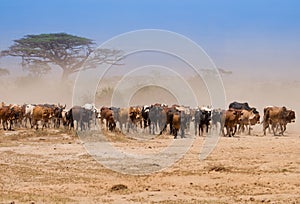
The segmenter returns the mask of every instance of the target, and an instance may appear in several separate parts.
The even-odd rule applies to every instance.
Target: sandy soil
[[[199,160],[199,153],[205,137],[196,137],[190,150],[176,163],[170,167],[158,172],[147,175],[133,175],[118,173],[106,168],[89,155],[83,146],[82,141],[72,133],[62,130],[50,130],[42,131],[20,130],[9,132],[0,131],[0,203],[151,203],[300,203],[300,133],[288,132],[286,136],[277,137],[269,135],[262,137],[260,132],[255,132],[253,136],[239,135],[233,138],[221,137],[214,151],[204,160]],[[109,135],[112,143],[118,148],[122,148],[126,151],[141,152],[155,152],[168,145],[173,138],[167,135],[144,141],[129,139],[121,135]]]

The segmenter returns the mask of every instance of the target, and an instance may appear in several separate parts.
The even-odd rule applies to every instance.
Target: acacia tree
[[[62,74],[61,79],[64,80],[71,74],[79,71],[86,60],[94,50],[93,48],[94,42],[90,39],[76,36],[64,33],[51,33],[50,34],[28,35],[23,38],[14,41],[14,44],[7,50],[1,52],[1,56],[10,56],[21,57],[22,60],[21,64],[23,68],[33,69],[38,73],[44,73],[45,67],[47,71],[50,65],[55,65],[62,69]],[[120,60],[121,54],[121,50],[101,49],[97,49],[97,57],[93,57],[93,63],[103,63],[116,64],[116,62]],[[85,66],[85,69],[95,68],[97,66]],[[41,71],[37,72],[38,66],[36,65],[44,65],[40,67]]]

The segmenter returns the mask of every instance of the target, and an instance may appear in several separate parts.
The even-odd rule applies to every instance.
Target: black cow
[[[197,135],[197,129],[198,131],[199,136],[203,135],[204,131],[204,125],[206,128],[206,133],[208,133],[209,126],[211,119],[211,110],[207,108],[202,108],[200,109],[196,109],[195,112],[194,116],[195,120],[194,122],[195,126],[195,135]]]
[[[159,126],[160,131],[162,129],[166,122],[166,115],[163,109],[160,105],[151,105],[151,106],[149,110],[148,117],[149,133],[151,134],[155,134]]]
[[[231,103],[230,102],[229,109],[244,110],[242,109],[246,110],[251,111],[252,109],[247,102],[243,103],[237,102],[236,101]]]
[[[59,128],[60,126],[60,125],[62,118],[62,113],[66,106],[67,105],[63,106],[59,105],[57,106],[55,106],[53,110],[53,116],[54,128]]]
[[[71,108],[69,114],[70,114],[69,116],[71,128],[74,128],[74,121],[77,121],[77,125],[76,130],[78,130],[78,126],[80,126],[80,130],[82,131],[83,130],[90,129],[90,122],[93,118],[93,112],[82,107],[78,106],[75,106]]]
[[[146,105],[144,106],[143,107],[141,113],[143,120],[143,127],[146,128],[149,126],[150,122],[149,114],[150,108],[151,107]]]
[[[251,108],[247,102],[243,103],[236,102],[232,102],[231,104],[230,102],[229,109],[243,110],[252,111],[253,111],[254,114],[259,114],[259,112],[255,109],[257,108],[252,107]]]
[[[223,111],[220,109],[214,109],[212,112],[211,121],[211,125],[213,129],[213,127],[217,128],[218,126],[219,123],[221,127],[222,120],[221,122],[222,118],[222,115],[224,111]]]

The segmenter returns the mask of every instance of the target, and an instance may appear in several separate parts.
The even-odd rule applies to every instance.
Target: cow
[[[92,114],[91,116],[91,120],[93,120],[95,127],[97,124],[97,119],[99,112],[98,114],[96,107],[95,108],[95,104],[92,103],[92,104],[87,103],[82,106],[82,107],[88,111],[88,112]]]
[[[196,136],[198,130],[198,135],[200,136],[204,134],[204,127],[206,128],[206,132],[207,134],[209,129],[211,118],[211,109],[207,107],[200,107],[202,108],[197,108],[194,115],[195,134]]]
[[[121,131],[122,131],[123,127],[123,124],[126,129],[128,125],[127,122],[128,124],[129,109],[127,108],[120,108],[119,110],[118,117],[117,121],[119,122]]]
[[[12,118],[12,124],[14,124],[16,126],[21,127],[24,114],[24,108],[23,110],[22,106],[15,104],[11,105],[9,105],[11,110],[12,110],[13,113]]]
[[[224,110],[218,109],[214,109],[212,110],[211,119],[211,128],[215,128],[216,129],[218,128],[218,124],[221,125],[222,121],[221,122],[222,118],[222,113],[223,115]]]
[[[187,129],[189,130],[188,126],[191,124],[189,123],[190,117],[190,112],[187,113],[186,109],[185,111],[181,111],[180,114],[180,132],[181,138],[185,138],[185,130]],[[173,119],[174,121],[174,118]]]
[[[177,111],[181,112],[180,113],[181,123],[181,128],[180,128],[182,136],[183,135],[185,135],[185,129],[189,134],[190,128],[190,124],[192,116],[191,110],[189,106],[179,106],[175,107]]]
[[[42,108],[48,108],[46,109],[50,112],[51,118],[51,120],[47,120],[47,122],[45,124],[49,129],[51,125],[51,121],[54,127],[55,125],[56,119],[52,116],[54,116],[54,111],[57,106],[58,105],[52,104],[38,104],[34,106],[44,107]]]
[[[241,110],[241,112],[238,124],[239,126],[238,130],[240,133],[240,131],[244,132],[246,126],[247,129],[248,127],[248,135],[251,135],[251,126],[252,126],[259,123],[260,119],[260,115],[259,114],[256,110],[257,109],[251,109],[250,111],[243,109],[245,110]]]
[[[142,107],[141,114],[143,121],[143,125],[144,129],[148,127],[150,123],[149,113],[151,106],[146,105]]]
[[[149,118],[148,122],[149,126],[149,133],[154,135],[158,128],[158,126],[160,130],[161,130],[165,124],[166,120],[166,114],[163,110],[163,107],[159,104],[153,104],[155,105],[151,105],[149,111]]]
[[[280,131],[279,135],[283,135],[286,129],[286,127],[287,123],[294,122],[295,120],[295,112],[291,110],[289,110],[284,106],[282,107],[271,106],[264,108],[263,128],[264,135],[266,135],[266,130],[271,124],[271,127],[273,131],[274,137],[276,134],[275,127],[276,129],[279,125],[281,131]]]
[[[163,115],[162,119],[161,123],[162,121],[162,127],[163,127],[160,131],[159,135],[160,135],[167,129],[167,125],[171,126],[170,127],[170,134],[173,134],[173,115],[177,112],[179,111],[175,108],[180,106],[176,105],[172,105],[172,107],[165,107],[164,105],[163,110],[162,116]]]
[[[68,116],[70,121],[71,128],[74,128],[74,122],[75,120],[77,124],[76,127],[76,131],[78,130],[78,126],[80,126],[80,130],[82,131],[88,129],[90,129],[90,122],[93,118],[93,111],[89,110],[86,109],[80,106],[75,106],[71,108],[69,113],[70,115]]]
[[[130,108],[129,106],[128,115],[128,121],[127,132],[129,132],[129,128],[131,127],[132,129],[136,131],[139,123],[142,128],[142,117],[141,112],[142,108],[138,106],[131,106]]]
[[[120,114],[119,116],[120,112],[120,108],[118,107],[111,107],[109,108],[113,111],[114,117],[115,122],[119,121],[119,120]]]
[[[229,109],[244,110],[242,109],[246,110],[251,111],[252,108],[251,108],[247,102],[243,103],[237,102],[235,101],[229,104]]]
[[[31,127],[32,124],[32,120],[33,110],[36,105],[32,104],[27,104],[26,103],[25,108],[24,121],[26,129],[27,127],[27,121],[28,119]]]
[[[180,112],[176,112],[173,114],[172,123],[172,134],[174,137],[175,140],[177,137],[177,135],[181,125],[181,121]]]
[[[55,106],[52,108],[53,112],[53,118],[54,128],[59,128],[62,120],[62,114],[63,110],[67,107],[65,106],[67,105],[63,106],[59,104],[57,105],[59,106]]]
[[[53,112],[51,108],[49,107],[44,106],[40,106],[38,105],[33,108],[32,118],[32,122],[31,127],[32,129],[35,125],[37,127],[34,129],[38,130],[38,121],[41,121],[42,125],[42,131],[45,126],[46,128],[49,121],[52,117],[53,116]]]
[[[0,120],[2,120],[3,129],[6,130],[12,130],[12,124],[15,117],[14,118],[15,114],[14,111],[10,106],[2,105],[2,107],[0,109]]]
[[[283,126],[283,130],[282,135],[286,130],[286,126],[288,123],[292,123],[295,122],[296,116],[295,111],[291,110],[287,110],[287,114],[286,114],[284,119],[281,124]]]
[[[62,123],[65,128],[69,126],[70,124],[70,119],[69,115],[70,115],[69,111],[71,110],[67,109],[64,109],[62,112]]]
[[[223,134],[223,136],[227,136],[231,137],[235,135],[237,128],[237,126],[239,119],[241,111],[242,110],[229,109],[223,112],[222,119],[221,130]],[[226,133],[225,135],[224,128],[226,128]]]
[[[105,119],[106,125],[106,129],[111,131],[115,130],[116,126],[116,123],[114,117],[114,113],[112,109],[111,111],[111,108],[106,107],[102,107],[100,110],[101,120],[101,124],[103,124],[103,120]]]

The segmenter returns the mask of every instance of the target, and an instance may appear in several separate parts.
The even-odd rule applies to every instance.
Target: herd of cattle
[[[69,129],[73,129],[82,131],[90,129],[92,124],[96,126],[100,123],[102,129],[113,131],[119,130],[125,132],[135,132],[139,129],[145,131],[149,131],[150,134],[161,134],[168,130],[176,139],[179,132],[181,137],[185,137],[185,134],[190,132],[190,128],[193,123],[194,127],[194,133],[199,136],[210,133],[208,131],[218,130],[225,136],[233,136],[238,132],[242,132],[247,131],[250,136],[252,127],[257,124],[262,124],[264,135],[266,135],[266,129],[272,129],[274,135],[283,135],[286,130],[287,123],[295,122],[295,112],[284,107],[269,106],[264,109],[262,122],[260,122],[260,115],[256,108],[251,107],[246,103],[233,102],[229,106],[228,110],[214,109],[204,106],[202,107],[192,108],[185,106],[175,105],[169,106],[165,104],[155,104],[147,106],[134,106],[126,108],[108,107],[103,107],[99,110],[92,104],[86,104],[82,106],[75,106],[66,111],[66,105],[42,104],[30,104],[18,105],[14,104],[6,105],[3,102],[0,106],[0,120],[4,130],[11,130],[14,128],[25,128],[29,127],[38,129],[39,123],[43,128],[59,128],[62,126]]]

